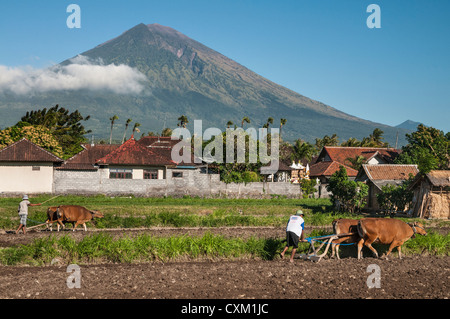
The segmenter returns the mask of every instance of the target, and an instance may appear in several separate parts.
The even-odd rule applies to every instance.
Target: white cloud
[[[37,69],[30,67],[11,67],[0,65],[0,93],[12,93],[20,95],[54,91],[87,89],[93,91],[106,90],[120,94],[136,94],[141,93],[144,89],[144,83],[147,79],[146,76],[137,70],[126,65],[105,65],[102,60],[92,61],[83,56],[79,56],[71,60],[71,64],[62,66],[60,65],[45,69]]]

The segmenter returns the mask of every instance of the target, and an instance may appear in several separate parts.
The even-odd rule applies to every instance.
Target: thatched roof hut
[[[418,175],[408,188],[413,191],[414,195],[412,207],[412,215],[416,217],[434,219],[450,219],[450,170],[434,170],[425,175]]]

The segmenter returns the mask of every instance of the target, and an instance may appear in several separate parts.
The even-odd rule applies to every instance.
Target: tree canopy
[[[432,170],[442,170],[450,168],[450,157],[449,153],[450,137],[449,133],[445,134],[441,131],[432,127],[428,127],[420,124],[415,132],[406,135],[408,144],[402,148],[402,152],[395,162],[398,164],[417,164],[420,172],[425,174]]]
[[[86,130],[81,122],[89,120],[90,116],[83,117],[79,111],[69,112],[69,110],[57,105],[49,109],[45,108],[41,110],[27,112],[15,126],[15,127],[20,128],[32,126],[37,127],[42,127],[47,128],[50,133],[62,147],[62,157],[67,158],[72,156],[82,150],[80,145],[86,142],[85,135],[92,131]]]

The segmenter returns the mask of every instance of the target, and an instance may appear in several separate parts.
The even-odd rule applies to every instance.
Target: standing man
[[[43,204],[31,204],[27,195],[24,195],[22,200],[19,204],[18,211],[20,219],[20,223],[19,227],[16,231],[17,235],[22,228],[24,234],[26,234],[26,225],[28,213],[28,206],[40,206]]]
[[[290,262],[293,262],[294,257],[298,247],[299,237],[303,242],[304,233],[303,235],[304,227],[304,221],[303,217],[304,215],[302,211],[298,210],[295,215],[290,216],[286,229],[286,246],[281,254],[280,254],[283,259],[286,252],[290,246],[293,246],[292,254],[291,255]]]

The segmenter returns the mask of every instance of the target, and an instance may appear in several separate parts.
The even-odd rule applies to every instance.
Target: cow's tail
[[[364,235],[365,231],[364,226],[361,220],[359,220],[357,226],[358,235],[362,238],[364,237]]]

